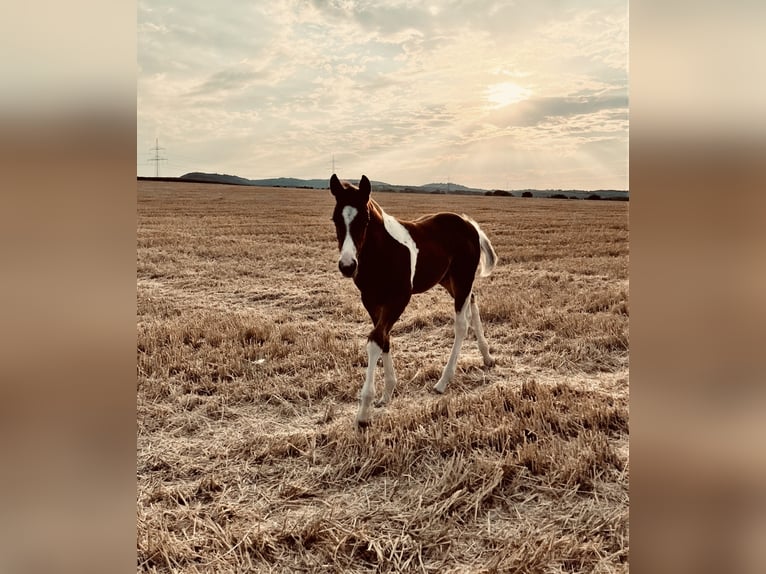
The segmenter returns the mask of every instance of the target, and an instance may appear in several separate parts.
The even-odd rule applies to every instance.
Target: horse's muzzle
[[[349,278],[353,276],[355,272],[357,267],[357,263],[354,259],[350,261],[352,262],[345,264],[341,261],[339,261],[338,266],[340,271],[344,276]]]

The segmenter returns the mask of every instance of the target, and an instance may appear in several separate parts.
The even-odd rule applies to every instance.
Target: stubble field
[[[353,424],[366,364],[365,341],[371,325],[353,282],[339,275],[330,191],[257,188],[138,181],[137,284],[137,571],[151,572],[628,572],[628,433],[628,205],[620,202],[372,193],[387,212],[405,219],[440,210],[466,213],[478,221],[492,241],[500,260],[491,277],[477,279],[475,286],[487,338],[498,365],[485,370],[471,331],[464,344],[455,377],[443,397],[430,392],[448,357],[454,336],[452,301],[441,287],[415,297],[392,332],[392,354],[399,381],[391,405],[374,411],[371,427],[360,433]],[[378,367],[378,389],[382,389],[382,367]]]

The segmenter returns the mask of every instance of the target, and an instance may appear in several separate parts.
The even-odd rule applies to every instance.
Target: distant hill
[[[309,179],[309,180],[294,178],[279,177],[277,178],[250,180],[250,185],[272,187],[310,188],[314,188],[321,189],[329,187],[329,178],[325,179]]]
[[[179,179],[186,181],[217,183],[236,185],[261,186],[274,187],[313,187],[320,188],[328,186],[328,180],[307,180],[285,177],[253,180],[226,174],[214,174],[199,172],[191,172],[181,176]]]
[[[236,176],[224,174],[212,174],[200,172],[192,172],[181,176],[179,179],[183,180],[196,182],[217,183],[236,185],[252,185],[251,180]]]
[[[540,198],[629,200],[629,192],[625,190],[596,190],[554,189],[541,190],[535,189],[522,189],[509,191],[472,188],[455,183],[431,183],[419,186],[396,185],[378,181],[371,181],[374,190],[402,193],[468,194]],[[329,179],[304,179],[284,177],[261,179],[248,179],[233,175],[201,172],[190,172],[178,178],[161,178],[139,177],[144,180],[159,179],[165,181],[180,181],[237,185],[294,188],[325,189],[329,188]],[[347,179],[351,183],[358,185],[359,179]]]

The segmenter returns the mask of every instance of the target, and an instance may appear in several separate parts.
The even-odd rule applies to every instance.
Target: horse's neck
[[[373,221],[378,224],[383,225],[383,211],[381,207],[375,200],[371,198],[368,202],[370,217],[370,223],[373,223]]]
[[[369,218],[367,236],[363,250],[369,252],[379,250],[386,233],[383,218],[383,211],[380,205],[373,199],[369,199],[368,204]]]

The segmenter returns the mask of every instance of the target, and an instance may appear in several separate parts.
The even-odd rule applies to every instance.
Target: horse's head
[[[332,219],[335,224],[340,254],[338,265],[342,274],[347,277],[353,277],[357,269],[358,263],[357,255],[364,242],[370,217],[368,205],[371,189],[370,180],[363,174],[358,188],[350,183],[340,181],[334,173],[330,180],[330,191],[336,199],[336,203]]]

